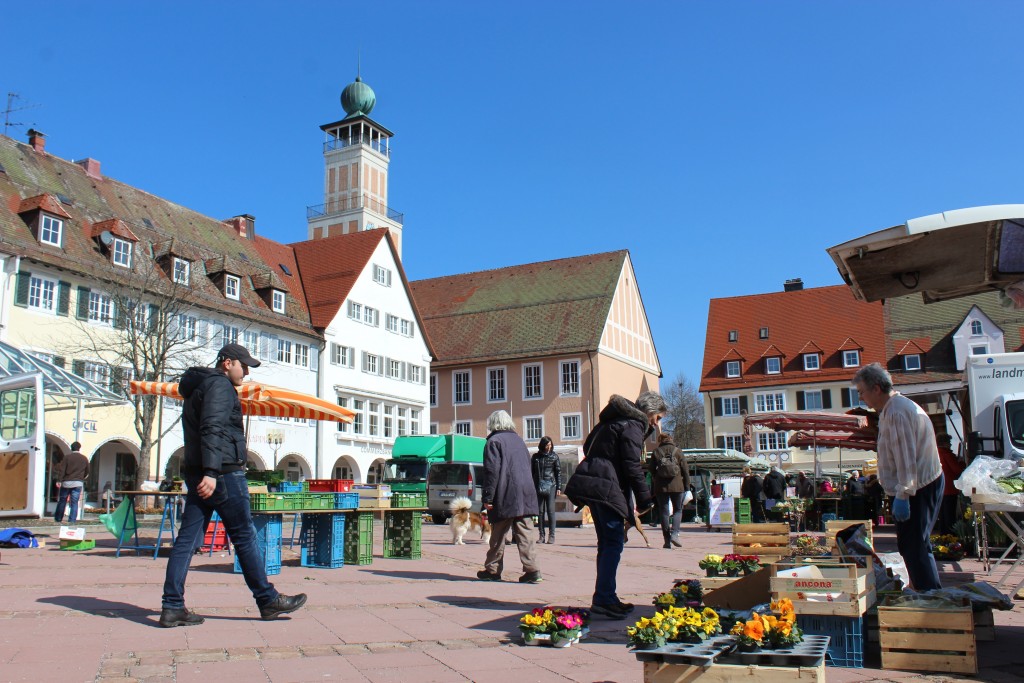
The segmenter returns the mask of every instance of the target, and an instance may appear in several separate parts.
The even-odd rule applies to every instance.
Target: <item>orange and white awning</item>
[[[326,400],[304,393],[254,382],[245,382],[237,389],[244,414],[251,415],[343,422],[353,422],[354,413]],[[129,382],[131,394],[163,396],[179,400],[183,399],[178,390],[178,383],[137,381]]]

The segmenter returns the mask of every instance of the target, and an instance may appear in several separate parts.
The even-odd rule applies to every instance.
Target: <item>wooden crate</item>
[[[741,555],[756,555],[768,561],[777,558],[788,557],[793,553],[789,545],[789,525],[781,523],[760,523],[758,524],[737,524],[732,526],[733,553]]]
[[[978,672],[973,616],[969,606],[943,609],[927,609],[908,607],[893,607],[879,606],[878,615],[882,668],[887,669],[974,674]]]
[[[875,590],[873,570],[848,563],[832,563],[828,564],[780,561],[771,565],[769,582],[772,599],[789,598],[793,602],[795,614],[856,617],[863,615],[875,602]],[[791,577],[785,575],[787,571],[812,566],[821,574],[821,578]]]
[[[835,552],[836,545],[836,533],[852,526],[860,524],[865,525],[869,542],[873,545],[873,524],[871,520],[829,520],[825,522],[826,538],[826,542],[829,550]]]
[[[376,485],[353,485],[350,492],[359,494],[359,509],[380,508],[390,508],[392,491],[390,485],[382,484]]]
[[[812,683],[826,683],[824,661],[818,667],[779,667],[715,663],[707,667],[653,662],[643,662],[643,683],[688,683],[699,680],[703,683],[730,683],[736,681],[756,681],[760,683],[788,683],[794,680]]]
[[[973,611],[973,617],[975,638],[976,642],[990,642],[995,640],[995,634],[993,610],[989,608],[981,611]],[[867,623],[867,638],[869,643],[877,643],[880,641],[877,614],[869,614],[865,616]]]

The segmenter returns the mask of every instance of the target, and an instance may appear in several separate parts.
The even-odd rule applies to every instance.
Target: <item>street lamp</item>
[[[284,430],[276,429],[274,430],[268,430],[266,438],[268,445],[273,449],[273,465],[272,470],[277,470],[277,460],[278,452],[282,445],[284,440]]]

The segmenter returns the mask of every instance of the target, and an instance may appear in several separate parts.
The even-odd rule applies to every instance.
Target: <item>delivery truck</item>
[[[479,482],[483,475],[483,452],[486,440],[482,438],[450,434],[405,436],[397,438],[392,449],[392,458],[385,462],[383,470],[383,483],[390,485],[393,492],[427,493],[428,511],[436,523],[443,523],[449,515],[448,510],[451,500],[463,496],[470,498],[474,503],[474,510],[479,511],[481,507]]]
[[[989,455],[1011,459],[1019,462],[1024,460],[1024,353],[969,355],[965,366],[966,399],[963,406],[964,426],[967,436],[968,452],[972,458],[976,455]]]

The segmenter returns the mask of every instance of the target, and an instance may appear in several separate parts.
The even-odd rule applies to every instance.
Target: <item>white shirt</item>
[[[878,463],[878,478],[886,494],[905,500],[939,477],[942,471],[932,424],[929,417],[919,405],[896,392],[890,398],[879,415],[879,431],[877,443]]]

